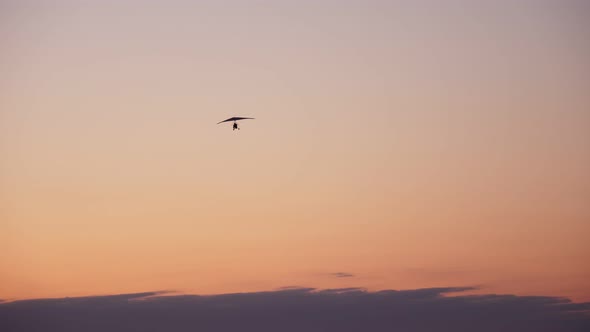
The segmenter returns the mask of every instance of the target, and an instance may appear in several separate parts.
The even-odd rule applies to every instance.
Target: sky
[[[0,299],[9,300],[141,293],[168,290],[183,294],[257,293],[292,286],[326,289],[360,287],[369,291],[459,287],[464,294],[538,295],[590,302],[590,50],[590,3],[581,0],[451,1],[146,1],[0,0]],[[231,131],[231,123],[215,124],[234,115],[257,118],[241,122],[241,131]]]

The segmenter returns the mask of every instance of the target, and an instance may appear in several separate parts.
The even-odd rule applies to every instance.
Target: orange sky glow
[[[479,286],[478,292],[565,296],[577,301],[590,300],[590,77],[590,6],[582,1],[231,1],[0,1],[0,300],[109,294],[162,290],[199,294],[267,290],[290,286],[327,288],[364,287],[370,290],[452,286]],[[256,117],[241,123],[240,132],[217,122],[232,116]]]

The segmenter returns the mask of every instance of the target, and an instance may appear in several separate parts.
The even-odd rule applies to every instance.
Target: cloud
[[[342,272],[337,272],[335,273],[331,273],[331,275],[335,277],[340,278],[354,277],[354,275],[350,273]]]
[[[453,288],[449,287],[411,290],[370,292],[357,288],[334,290],[317,290],[309,288],[293,288],[275,291],[205,296],[189,295],[162,296],[159,292],[93,297],[19,301],[0,304],[0,331],[114,331],[212,331],[216,332],[235,331],[336,331],[340,332],[361,331],[452,331],[456,332],[473,331],[565,332],[590,331],[590,303],[575,303],[563,298],[532,296],[496,295],[445,296],[449,294],[472,289],[468,287]]]

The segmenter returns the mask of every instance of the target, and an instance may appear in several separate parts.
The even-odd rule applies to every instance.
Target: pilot
[[[233,130],[234,130],[238,129],[239,131],[239,128],[237,122],[234,122],[233,126]]]

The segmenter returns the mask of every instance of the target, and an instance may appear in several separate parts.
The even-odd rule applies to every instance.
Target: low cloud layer
[[[114,331],[261,331],[335,331],[339,332],[358,331],[448,331],[461,332],[465,331],[542,332],[590,331],[590,303],[573,303],[563,298],[502,295],[478,295],[446,297],[444,293],[454,293],[464,291],[471,288],[437,288],[397,291],[367,292],[361,289],[317,290],[304,288],[275,291],[207,296],[187,295],[170,296],[157,292],[94,297],[30,300],[0,304],[0,331]]]

